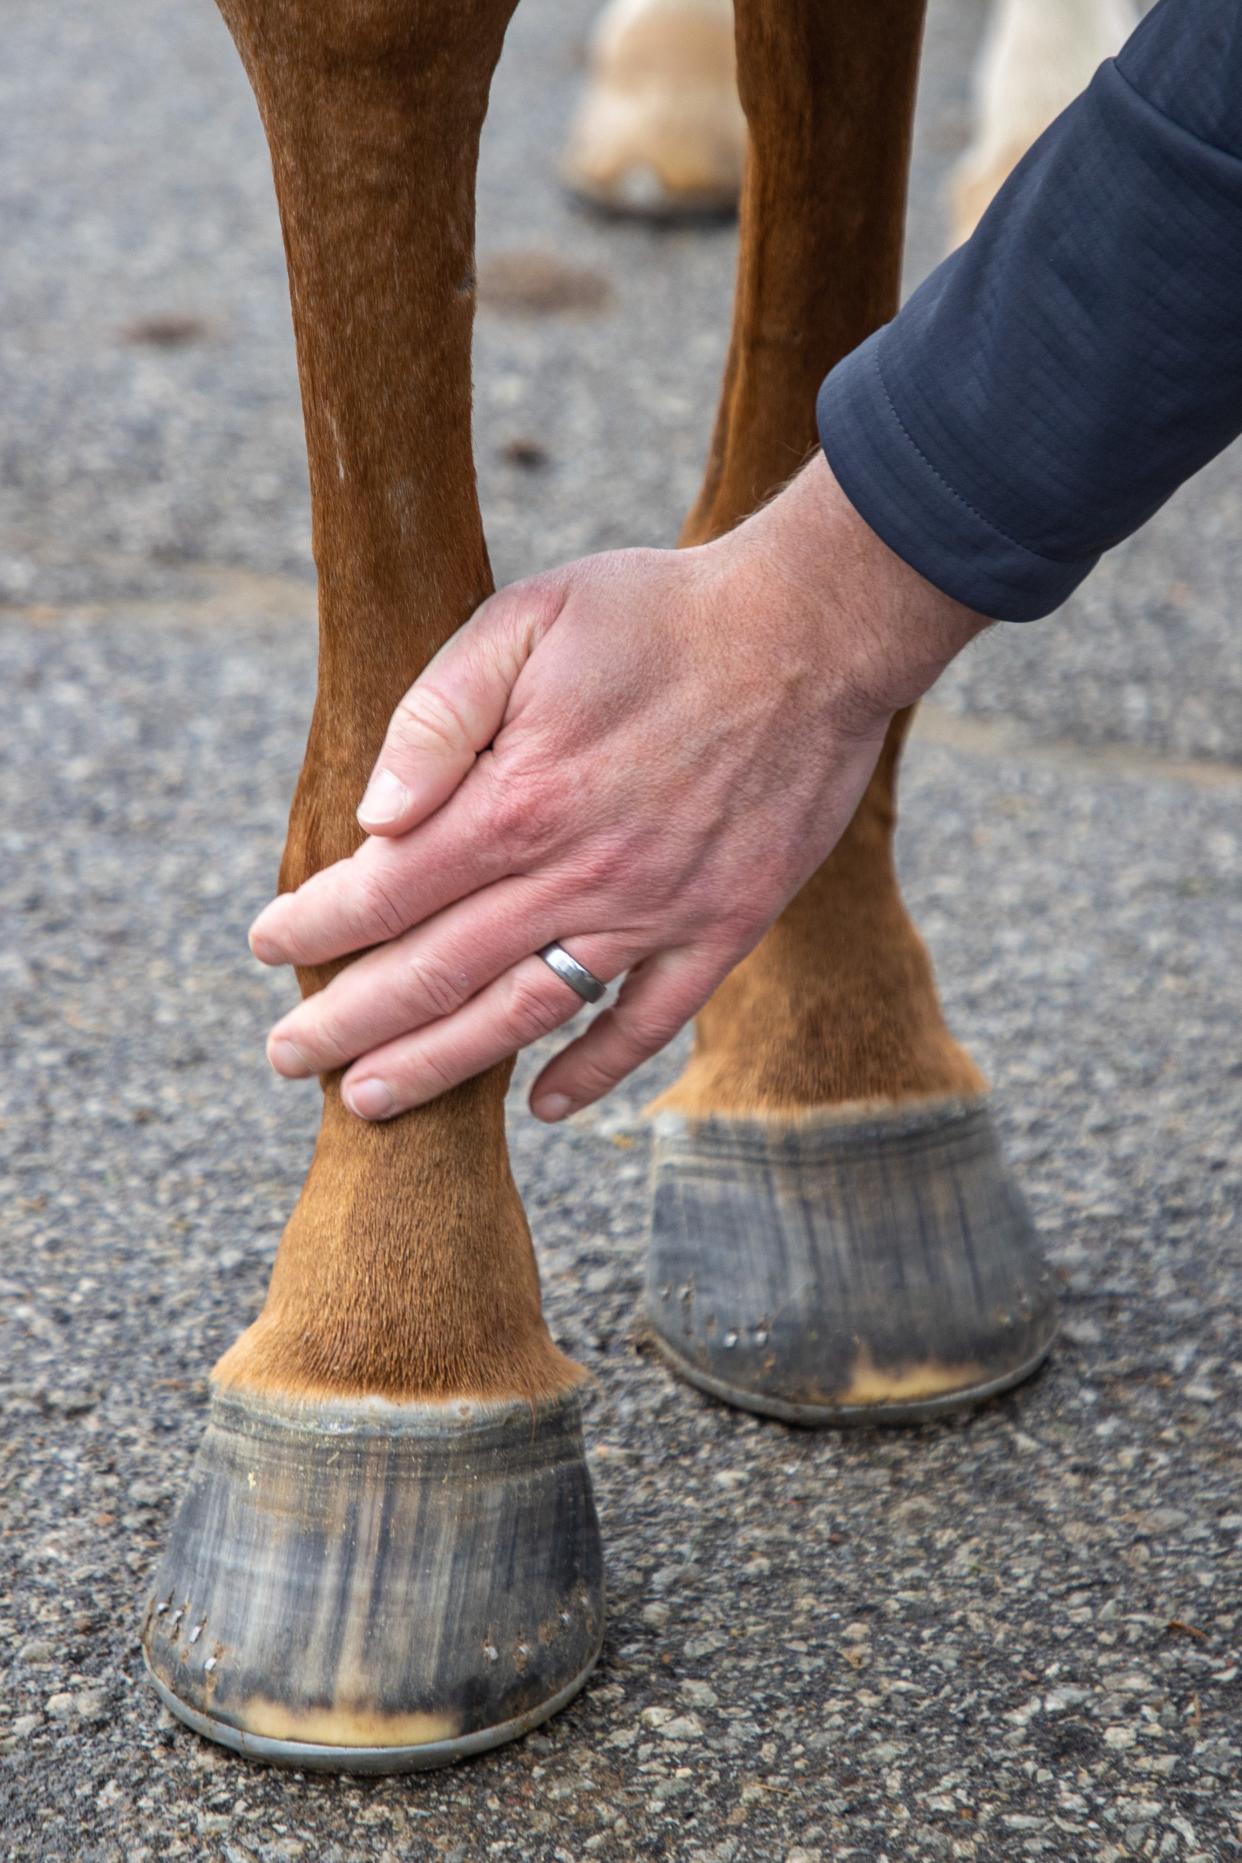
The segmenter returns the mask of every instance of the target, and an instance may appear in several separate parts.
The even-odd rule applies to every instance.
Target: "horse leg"
[[[732,0],[608,0],[593,30],[586,85],[572,125],[563,162],[564,178],[578,196],[611,212],[656,219],[736,210],[746,148],[746,126],[736,88]]]
[[[956,246],[969,237],[1000,186],[1046,128],[1088,84],[1101,62],[1116,55],[1141,18],[1135,0],[994,0],[974,74],[972,142],[954,166],[948,189],[952,244]]]
[[[545,1332],[530,1239],[506,1158],[502,1103],[510,1070],[498,1068],[400,1120],[367,1125],[344,1111],[336,1077],[325,1080],[323,1124],[308,1179],[281,1243],[264,1311],[216,1367],[210,1423],[152,1595],[144,1640],[149,1665],[165,1702],[190,1725],[238,1749],[292,1764],[377,1771],[435,1764],[490,1746],[544,1719],[582,1683],[603,1633],[599,1535],[583,1456],[573,1367]],[[491,589],[470,449],[470,351],[473,308],[474,179],[480,123],[513,0],[221,0],[267,128],[286,247],[309,454],[321,632],[319,689],[280,880],[287,889],[361,840],[353,812],[395,703],[429,657]],[[304,992],[327,981],[326,968],[300,975]]]
[[[873,780],[839,847],[699,1015],[693,1056],[683,1077],[657,1104],[655,1193],[646,1303],[657,1342],[689,1378],[732,1402],[800,1422],[907,1420],[976,1399],[1027,1374],[1048,1349],[1054,1325],[1049,1284],[1020,1195],[1007,1176],[987,1114],[983,1076],[946,1029],[928,956],[901,900],[892,857],[896,776],[908,715],[895,719]],[[896,309],[922,0],[879,0],[865,8],[840,0],[738,0],[739,79],[751,137],[731,352],[705,485],[682,538],[689,544],[722,533],[777,489],[815,444],[814,402],[821,375]]]

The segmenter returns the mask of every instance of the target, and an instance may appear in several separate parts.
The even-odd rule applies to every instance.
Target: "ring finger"
[[[584,1005],[581,996],[537,956],[527,956],[476,994],[452,1015],[383,1045],[356,1062],[342,1081],[342,1098],[351,1111],[366,1119],[385,1119],[422,1104],[479,1073],[569,1021]],[[569,937],[562,942],[573,957],[603,983],[611,982],[647,953],[615,933]]]

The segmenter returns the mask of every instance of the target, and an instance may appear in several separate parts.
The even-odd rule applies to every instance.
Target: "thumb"
[[[433,658],[396,707],[356,817],[370,835],[402,835],[432,813],[454,792],[500,729],[517,676],[560,609],[560,592],[538,583],[515,586],[487,599]]]

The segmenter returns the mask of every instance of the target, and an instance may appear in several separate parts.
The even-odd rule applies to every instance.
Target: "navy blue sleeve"
[[[972,238],[934,272],[894,318],[833,370],[819,391],[819,432],[828,461],[851,501],[892,549],[945,592],[993,618],[1021,621],[1043,616],[1062,602],[1108,549],[1135,530],[1176,488],[1242,431],[1242,0],[1161,0],[1122,49],[1034,146],[998,194]]]

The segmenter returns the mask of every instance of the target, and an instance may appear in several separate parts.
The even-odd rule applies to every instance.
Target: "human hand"
[[[270,903],[250,930],[253,952],[265,963],[315,964],[366,951],[272,1029],[267,1054],[277,1072],[295,1078],[350,1065],[341,1086],[345,1104],[362,1118],[386,1118],[425,1102],[570,1020],[582,1001],[534,952],[556,940],[601,980],[626,979],[614,1003],[544,1068],[531,1091],[532,1110],[553,1121],[597,1099],[674,1036],[760,937],[837,842],[868,783],[893,712],[925,691],[948,660],[985,622],[933,588],[889,551],[855,513],[819,454],[775,501],[717,543],[682,551],[630,550],[589,558],[505,589],[486,601],[425,669],[395,713],[358,817],[369,836],[355,853]]]

